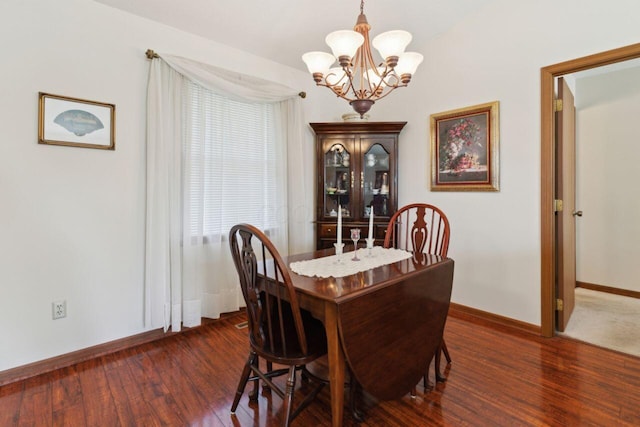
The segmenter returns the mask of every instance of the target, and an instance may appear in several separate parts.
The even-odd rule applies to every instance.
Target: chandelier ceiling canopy
[[[340,30],[328,34],[325,40],[331,49],[333,54],[317,51],[305,53],[302,58],[317,85],[329,88],[339,97],[345,99],[362,118],[376,101],[386,96],[397,88],[407,86],[417,68],[423,60],[423,55],[415,52],[404,52],[412,38],[411,34],[402,30],[395,30],[381,33],[370,42],[369,35],[370,26],[363,11],[365,0],[361,0],[360,11],[354,30]],[[383,60],[380,64],[375,62],[371,50],[371,44],[376,48]],[[333,66],[337,59],[339,66]]]

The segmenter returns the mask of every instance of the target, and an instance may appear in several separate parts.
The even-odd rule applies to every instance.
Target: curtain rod
[[[151,49],[147,49],[145,53],[146,57],[151,60],[154,59],[159,58],[159,56],[155,51]],[[306,92],[302,91],[297,94],[302,98],[306,98]]]

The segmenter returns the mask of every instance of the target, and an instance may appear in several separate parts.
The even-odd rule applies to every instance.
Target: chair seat
[[[327,343],[324,325],[318,320],[314,318],[306,310],[300,310],[303,319],[305,334],[307,338],[307,351],[305,354],[300,347],[295,337],[295,329],[285,327],[285,331],[286,353],[280,338],[280,331],[278,327],[274,328],[274,332],[273,347],[265,350],[265,346],[255,343],[251,339],[251,347],[259,356],[270,362],[274,363],[290,365],[304,365],[327,353]]]

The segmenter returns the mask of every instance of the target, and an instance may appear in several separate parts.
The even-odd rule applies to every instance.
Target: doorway
[[[556,267],[555,263],[556,253],[555,247],[558,237],[555,230],[555,187],[556,183],[555,170],[555,121],[554,116],[555,78],[569,74],[632,59],[640,58],[640,44],[637,44],[541,68],[541,331],[543,336],[550,337],[555,335],[556,293]]]

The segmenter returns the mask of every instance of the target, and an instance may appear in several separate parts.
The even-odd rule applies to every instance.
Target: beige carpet
[[[576,288],[575,295],[576,304],[566,329],[564,335],[583,341],[633,355],[640,356],[640,299],[633,298],[581,288]]]

